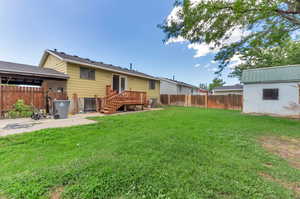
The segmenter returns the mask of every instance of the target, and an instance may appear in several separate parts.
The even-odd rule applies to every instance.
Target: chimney
[[[134,70],[133,69],[132,65],[134,64],[130,63],[130,70]]]
[[[57,52],[57,49],[54,49],[55,52]]]
[[[173,75],[173,80],[175,80],[175,75]]]

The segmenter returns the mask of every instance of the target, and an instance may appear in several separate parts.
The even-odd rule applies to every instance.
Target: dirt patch
[[[298,196],[300,196],[300,184],[299,182],[295,182],[291,183],[292,182],[286,182],[282,180],[278,179],[275,178],[268,174],[264,173],[260,173],[260,176],[269,181],[271,181],[279,184],[285,188],[291,190]]]
[[[272,137],[268,136],[270,137],[262,137],[260,140],[262,144],[262,145],[266,150],[279,156],[285,159],[294,167],[298,169],[300,169],[300,139],[297,139],[285,137]]]
[[[62,194],[64,190],[64,188],[63,187],[59,187],[55,189],[54,189],[50,196],[50,199],[60,199]]]

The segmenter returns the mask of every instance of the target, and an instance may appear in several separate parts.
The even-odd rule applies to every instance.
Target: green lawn
[[[239,199],[252,198],[297,198],[292,191],[284,188],[277,183],[262,178],[259,174],[263,172],[283,181],[292,183],[300,180],[300,171],[291,167],[286,161],[265,151],[256,140],[261,136],[288,136],[296,138],[300,138],[300,122],[291,120],[268,117],[249,116],[240,114],[240,112],[208,109],[171,107],[165,110],[99,118],[94,118],[98,123],[90,125],[67,128],[51,129],[25,134],[0,138],[0,194],[4,198],[49,198],[54,189],[59,189],[63,190],[62,198],[171,198],[188,199],[211,198],[235,198]],[[267,168],[266,163],[273,166]]]

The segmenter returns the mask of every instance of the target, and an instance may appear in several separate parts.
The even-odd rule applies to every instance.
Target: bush
[[[19,100],[13,105],[13,109],[8,112],[9,119],[10,118],[19,118],[30,117],[32,115],[33,111],[32,112],[32,107],[29,106],[25,104],[23,100]]]

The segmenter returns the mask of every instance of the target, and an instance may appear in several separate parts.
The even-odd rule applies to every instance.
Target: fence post
[[[208,108],[208,94],[206,94],[205,97],[205,108]]]
[[[73,100],[72,98],[73,102],[73,112],[72,110],[73,114],[77,114],[79,111],[79,106],[78,97],[76,93],[73,94]]]
[[[2,97],[3,95],[2,90],[3,86],[1,84],[1,76],[0,79],[0,117],[2,117],[3,111],[3,102]]]
[[[96,103],[96,111],[99,112],[100,111],[99,108],[100,106],[99,105],[98,96],[96,95],[94,96]]]

